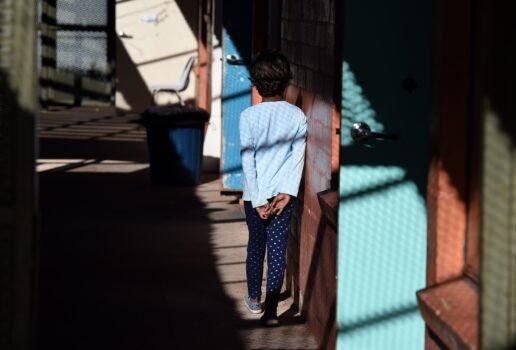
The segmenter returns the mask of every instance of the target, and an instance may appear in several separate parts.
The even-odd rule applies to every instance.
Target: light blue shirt
[[[268,203],[267,200],[281,193],[297,196],[304,165],[307,127],[306,117],[301,109],[285,101],[263,102],[248,108],[241,113],[239,125],[242,165],[244,176],[244,183],[243,200],[252,202],[252,206],[255,208]]]

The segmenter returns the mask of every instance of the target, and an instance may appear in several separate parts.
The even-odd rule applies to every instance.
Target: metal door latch
[[[401,139],[399,135],[373,132],[368,124],[364,122],[358,122],[353,124],[350,133],[353,140],[358,143],[362,142],[368,139],[380,139],[397,140]]]

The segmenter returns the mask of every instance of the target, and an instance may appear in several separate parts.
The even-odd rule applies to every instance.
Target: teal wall
[[[344,54],[343,71],[339,227],[338,260],[338,295],[337,300],[338,348],[349,350],[385,349],[408,350],[424,349],[424,324],[417,306],[416,291],[425,287],[426,255],[426,185],[429,159],[428,148],[431,107],[432,64],[431,59],[432,8],[429,0],[415,3],[401,0],[386,2],[379,0],[345,1],[344,16]],[[357,121],[367,122],[373,131],[400,134],[401,141],[372,141],[365,144],[354,144],[349,135],[350,126]]]

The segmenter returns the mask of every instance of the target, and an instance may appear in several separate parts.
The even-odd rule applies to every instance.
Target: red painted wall
[[[300,203],[295,217],[288,250],[288,269],[287,278],[296,303],[306,317],[309,326],[316,336],[322,348],[333,349],[335,340],[334,317],[336,287],[336,264],[337,234],[334,226],[330,225],[322,212],[318,194],[331,188],[332,178],[337,176],[335,164],[338,164],[339,137],[336,132],[340,119],[336,111],[333,99],[335,87],[334,77],[339,77],[339,71],[336,67],[337,50],[335,48],[335,0],[284,0],[282,12],[282,50],[290,60],[294,76],[293,83],[297,89],[292,89],[288,96],[291,102],[296,102],[304,111],[308,119],[308,133],[304,181],[301,188]]]

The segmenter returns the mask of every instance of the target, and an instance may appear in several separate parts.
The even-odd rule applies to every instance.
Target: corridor
[[[261,328],[257,317],[249,314],[241,300],[246,290],[245,271],[245,254],[247,235],[243,211],[235,197],[220,196],[220,182],[215,175],[207,175],[200,186],[193,188],[151,187],[148,178],[147,152],[144,132],[133,117],[120,117],[101,111],[86,110],[74,112],[43,113],[40,123],[41,148],[38,166],[40,176],[42,229],[40,233],[40,300],[38,330],[38,349],[225,349],[317,349],[316,344],[302,320],[290,311],[292,301],[288,299],[281,301],[279,313],[282,325],[276,328]]]

